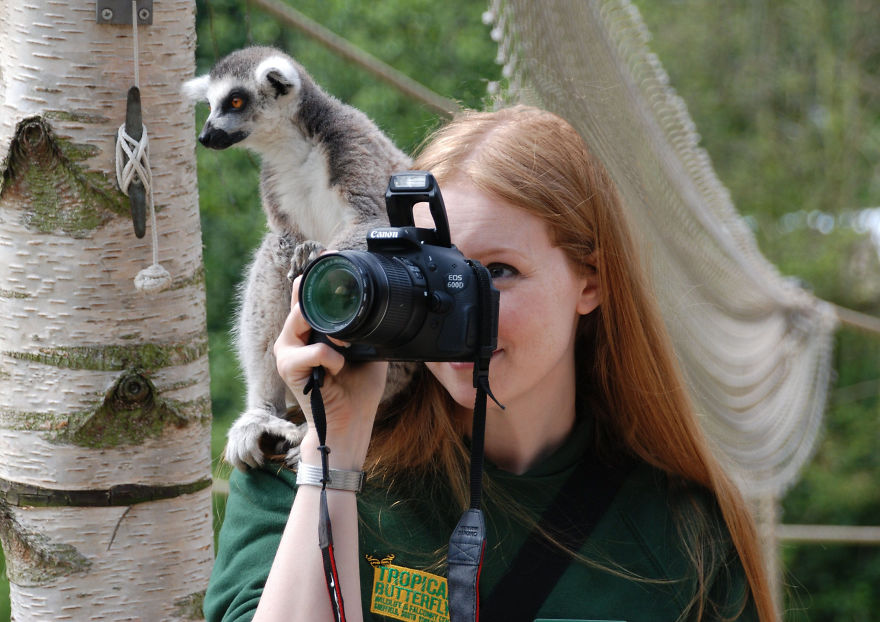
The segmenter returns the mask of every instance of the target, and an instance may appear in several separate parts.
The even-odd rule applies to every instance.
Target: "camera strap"
[[[482,486],[487,395],[500,407],[504,408],[492,394],[489,384],[489,365],[495,346],[497,317],[485,311],[492,308],[491,295],[491,278],[488,272],[479,262],[467,260],[479,282],[480,308],[479,346],[474,364],[473,385],[476,389],[471,442],[470,485],[470,500],[469,507],[459,521],[450,539],[447,557],[447,575],[450,622],[478,622],[480,613],[479,594],[479,581],[486,544],[485,523],[481,508]]]
[[[322,472],[318,530],[319,544],[322,554],[324,573],[335,622],[346,622],[342,594],[337,570],[332,537],[332,528],[328,508],[326,486],[330,482],[329,459],[330,448],[326,446],[326,417],[323,400],[320,389],[323,384],[325,373],[324,368],[319,366],[312,369],[312,374],[304,389],[304,393],[310,394],[310,402],[315,426],[319,441],[318,449],[321,454],[321,462]]]

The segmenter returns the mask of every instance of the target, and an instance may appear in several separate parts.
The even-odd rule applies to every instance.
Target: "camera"
[[[349,347],[339,350],[351,361],[383,360],[406,361],[475,361],[477,357],[490,355],[497,342],[499,292],[492,285],[488,271],[477,262],[466,258],[451,242],[449,227],[442,196],[434,176],[425,171],[406,171],[391,176],[385,197],[390,226],[371,229],[367,235],[367,251],[345,250],[322,255],[307,265],[300,284],[299,303],[306,320],[316,332],[351,343]],[[415,227],[413,206],[427,202],[434,225],[433,229]]]

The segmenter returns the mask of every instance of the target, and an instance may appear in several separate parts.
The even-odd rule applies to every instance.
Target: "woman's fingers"
[[[298,306],[298,298],[301,280],[302,280],[302,275],[298,275],[292,282],[291,300],[291,310]]]
[[[291,347],[308,345],[311,333],[311,328],[305,320],[298,306],[291,309],[277,338],[275,344],[276,354],[279,347]]]
[[[301,276],[294,279],[290,312],[286,319],[281,332],[275,342],[273,350],[275,356],[279,374],[287,383],[296,386],[304,383],[313,367],[322,366],[332,374],[338,373],[344,365],[344,357],[328,345],[323,343],[310,343],[311,328],[306,321],[298,304],[298,291]]]
[[[326,344],[320,343],[298,346],[278,346],[276,341],[275,355],[279,374],[286,383],[293,386],[298,386],[304,384],[310,375],[312,368],[320,366],[324,367],[330,374],[335,375],[343,368],[345,361],[343,356]]]

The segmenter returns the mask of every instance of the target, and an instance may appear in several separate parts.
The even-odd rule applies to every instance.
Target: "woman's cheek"
[[[527,303],[523,302],[517,305],[517,300],[512,295],[505,298],[503,294],[499,308],[499,346],[503,346],[501,342],[506,342],[508,336],[515,336],[518,332],[518,328],[522,327],[522,320],[523,312],[528,310]]]

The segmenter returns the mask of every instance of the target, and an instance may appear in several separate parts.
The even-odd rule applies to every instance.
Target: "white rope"
[[[152,178],[149,163],[149,140],[146,126],[142,125],[142,136],[140,141],[133,138],[127,133],[125,123],[119,127],[117,135],[116,150],[116,170],[117,182],[122,192],[128,195],[130,184],[134,181],[139,181],[149,193],[152,188]]]
[[[131,137],[126,131],[126,127],[123,123],[117,132],[116,151],[116,170],[117,182],[122,192],[128,196],[131,183],[138,181],[143,185],[148,203],[152,243],[152,265],[139,272],[134,279],[135,289],[146,294],[155,294],[165,289],[171,284],[171,277],[167,270],[158,263],[158,237],[154,204],[152,178],[149,162],[149,140],[146,126],[142,124],[142,133],[139,141]],[[135,85],[139,90],[139,60],[136,1],[132,1],[132,13]]]

